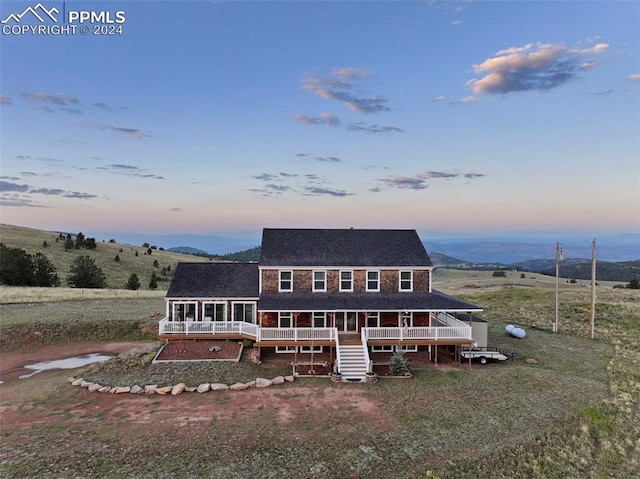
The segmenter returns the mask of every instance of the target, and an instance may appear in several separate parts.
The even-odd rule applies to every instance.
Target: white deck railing
[[[264,327],[259,329],[259,340],[262,341],[311,341],[315,340],[330,341],[335,341],[337,337],[337,332],[336,328],[312,328],[308,327],[290,328],[268,328]]]
[[[234,334],[246,336],[258,341],[330,341],[338,343],[338,332],[336,328],[282,328],[260,327],[254,324],[240,321],[170,321],[167,317],[159,322],[159,334],[208,334],[213,335]],[[439,321],[448,326],[428,327],[396,327],[362,328],[361,333],[363,344],[371,340],[397,340],[401,341],[424,340],[471,339],[471,327],[449,315],[441,315],[446,318],[437,317]]]
[[[448,313],[439,313],[437,317],[438,322],[447,326],[452,327],[469,327],[469,323],[459,320],[454,316]]]
[[[464,325],[451,327],[447,326],[443,327],[411,327],[407,328],[395,327],[367,328],[362,328],[363,340],[367,342],[371,340],[397,340],[401,341],[420,340],[436,340],[459,339],[471,339],[471,329],[468,325]]]
[[[236,334],[248,336],[257,339],[260,328],[254,324],[245,322],[227,321],[169,321],[167,317],[159,322],[159,334],[210,334],[215,336],[217,334]]]

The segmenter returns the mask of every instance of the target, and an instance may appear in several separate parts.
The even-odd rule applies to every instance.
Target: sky
[[[264,227],[347,228],[406,228],[458,235],[568,233],[587,234],[640,232],[640,2],[630,1],[466,1],[460,2],[260,1],[12,2],[0,2],[0,222],[56,231],[253,235]]]

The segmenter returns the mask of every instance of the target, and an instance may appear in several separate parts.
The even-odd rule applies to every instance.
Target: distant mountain
[[[159,234],[129,233],[123,232],[90,232],[84,234],[95,237],[99,240],[108,240],[113,237],[117,242],[135,245],[140,245],[147,243],[163,247],[167,250],[174,248],[183,248],[187,247],[202,251],[208,254],[217,255],[222,255],[252,248],[260,244],[260,239],[258,235],[256,238],[237,238],[214,235],[176,234],[165,235]]]
[[[628,282],[634,279],[640,278],[640,261],[624,262],[618,262],[596,261],[596,279],[604,281],[613,281]],[[559,271],[561,277],[587,280],[591,278],[591,260],[587,259],[565,259],[560,262]],[[510,265],[519,269],[548,275],[555,276],[555,260],[530,260]]]
[[[179,246],[175,247],[167,248],[166,251],[196,255],[206,255],[210,254],[201,249],[199,249],[187,246]]]
[[[565,238],[552,239],[548,238],[462,238],[430,240],[424,240],[428,235],[420,235],[428,252],[436,251],[444,255],[460,259],[470,263],[496,263],[509,264],[532,260],[555,259],[555,241],[560,241],[565,257],[589,259],[591,255],[591,239]],[[631,261],[640,259],[640,234],[627,234],[615,236],[596,238],[596,244],[598,255],[598,260],[614,262]]]

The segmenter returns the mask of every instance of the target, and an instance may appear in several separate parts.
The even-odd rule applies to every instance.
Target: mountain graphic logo
[[[59,13],[59,11],[55,6],[50,9],[45,8],[41,3],[37,3],[34,7],[30,6],[25,8],[23,12],[18,14],[14,13],[9,14],[5,19],[0,21],[0,23],[5,24],[13,21],[16,23],[20,23],[25,16],[29,13],[35,17],[40,23],[44,23],[47,17],[53,21],[57,23],[58,21],[55,15]]]

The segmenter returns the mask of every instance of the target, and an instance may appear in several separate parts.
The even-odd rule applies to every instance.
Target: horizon
[[[123,22],[93,26],[121,28],[115,35],[21,35],[10,27],[26,23],[42,25],[30,14],[18,15],[38,2],[10,1],[0,3],[0,18],[3,22],[0,97],[1,143],[0,210],[2,222],[49,230],[96,232],[142,231],[149,235],[191,234],[248,237],[265,227],[414,229],[444,239],[468,237],[594,237],[636,233],[640,225],[640,94],[638,2],[171,2],[66,2],[67,11],[77,8],[106,13]],[[42,1],[43,6],[63,11],[62,1]]]

